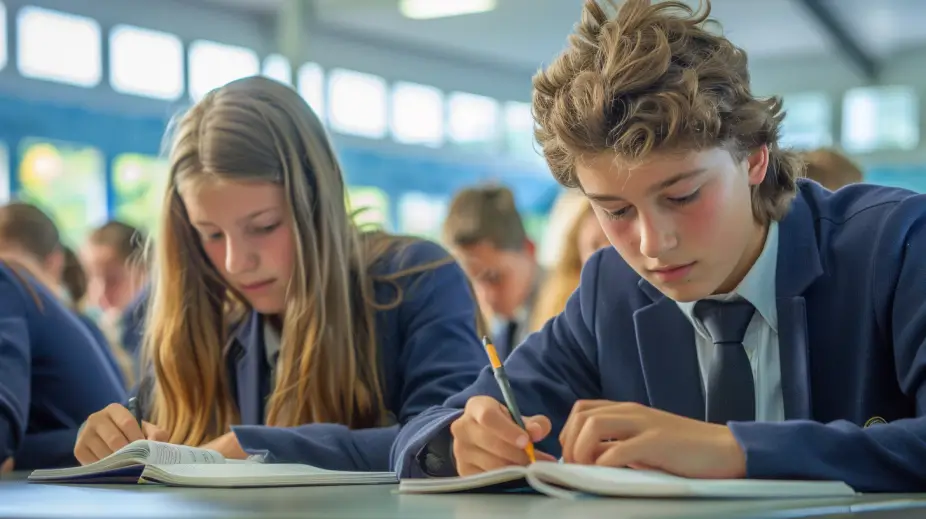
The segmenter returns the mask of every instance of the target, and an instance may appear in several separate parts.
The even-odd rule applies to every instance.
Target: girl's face
[[[261,313],[270,315],[281,314],[284,309],[287,288],[293,272],[294,256],[293,222],[287,210],[283,188],[277,184],[265,182],[244,182],[217,180],[189,186],[191,189],[181,189],[181,197],[185,205],[191,224],[196,231],[209,260],[227,283],[243,295],[254,309]]]

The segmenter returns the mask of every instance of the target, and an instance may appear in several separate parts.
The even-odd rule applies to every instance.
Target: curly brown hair
[[[762,223],[783,218],[796,191],[795,179],[803,174],[803,162],[795,153],[778,147],[780,125],[784,115],[780,98],[759,99],[751,93],[746,53],[725,38],[708,30],[717,23],[710,19],[710,1],[696,11],[679,1],[626,0],[618,10],[613,1],[586,0],[580,22],[569,39],[568,47],[553,63],[533,77],[533,113],[537,123],[535,136],[557,181],[568,187],[579,187],[574,164],[580,158],[611,151],[623,160],[637,161],[654,152],[672,152],[722,147],[729,150],[738,161],[765,144],[769,151],[769,167],[764,181],[751,189],[754,218]],[[605,3],[617,12],[610,17]]]

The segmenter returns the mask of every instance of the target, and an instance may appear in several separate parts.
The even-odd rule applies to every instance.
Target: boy
[[[480,186],[464,189],[457,193],[451,203],[443,228],[444,239],[473,282],[481,300],[493,318],[493,338],[502,360],[531,332],[532,313],[542,275],[536,256],[535,246],[528,236],[520,215],[517,210],[513,193],[507,188],[499,186]]]
[[[709,11],[696,15],[681,2],[625,1],[614,19],[590,0],[565,54],[535,78],[533,108],[538,124],[537,137],[554,174],[563,185],[580,187],[591,203],[613,247],[597,252],[586,264],[579,288],[562,313],[520,346],[505,365],[527,425],[527,433],[512,423],[491,372],[486,369],[471,387],[406,425],[393,448],[395,468],[401,477],[467,475],[528,461],[523,449],[529,440],[538,443],[538,459],[621,467],[650,468],[694,478],[781,478],[842,480],[859,491],[926,491],[926,290],[926,199],[906,191],[869,185],[848,186],[835,194],[802,179],[800,159],[777,146],[782,107],[777,99],[759,100],[750,93],[746,55],[727,40],[703,29]]]

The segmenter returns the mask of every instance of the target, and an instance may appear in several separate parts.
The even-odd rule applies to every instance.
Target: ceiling
[[[465,56],[471,59],[533,69],[548,61],[562,49],[581,12],[582,0],[498,0],[498,8],[493,12],[431,20],[412,20],[402,17],[397,9],[398,0],[314,0],[315,19],[322,28],[333,34],[342,33],[345,37],[372,38],[376,41],[393,41],[401,47],[423,47],[433,54],[445,53],[451,56]],[[878,58],[906,48],[926,46],[926,0],[730,0],[712,0],[712,17],[720,21],[726,35],[746,50],[752,58],[818,55],[824,56],[844,49],[845,43],[837,40],[811,13],[806,4],[819,3],[831,12],[836,22],[846,29],[852,41],[862,52]],[[274,13],[288,0],[186,0],[269,15]],[[696,8],[699,0],[684,0]]]

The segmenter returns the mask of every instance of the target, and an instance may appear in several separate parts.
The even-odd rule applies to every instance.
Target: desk
[[[600,518],[615,519],[676,519],[841,518],[852,512],[865,519],[898,519],[902,517],[926,517],[926,495],[875,495],[850,498],[799,500],[683,500],[589,499],[570,501],[535,495],[501,495],[479,494],[453,495],[396,495],[396,485],[342,487],[308,487],[261,489],[205,489],[169,488],[157,486],[29,484],[23,481],[24,474],[0,482],[0,518],[153,518],[221,518],[406,519],[482,519],[486,518],[577,519]]]

